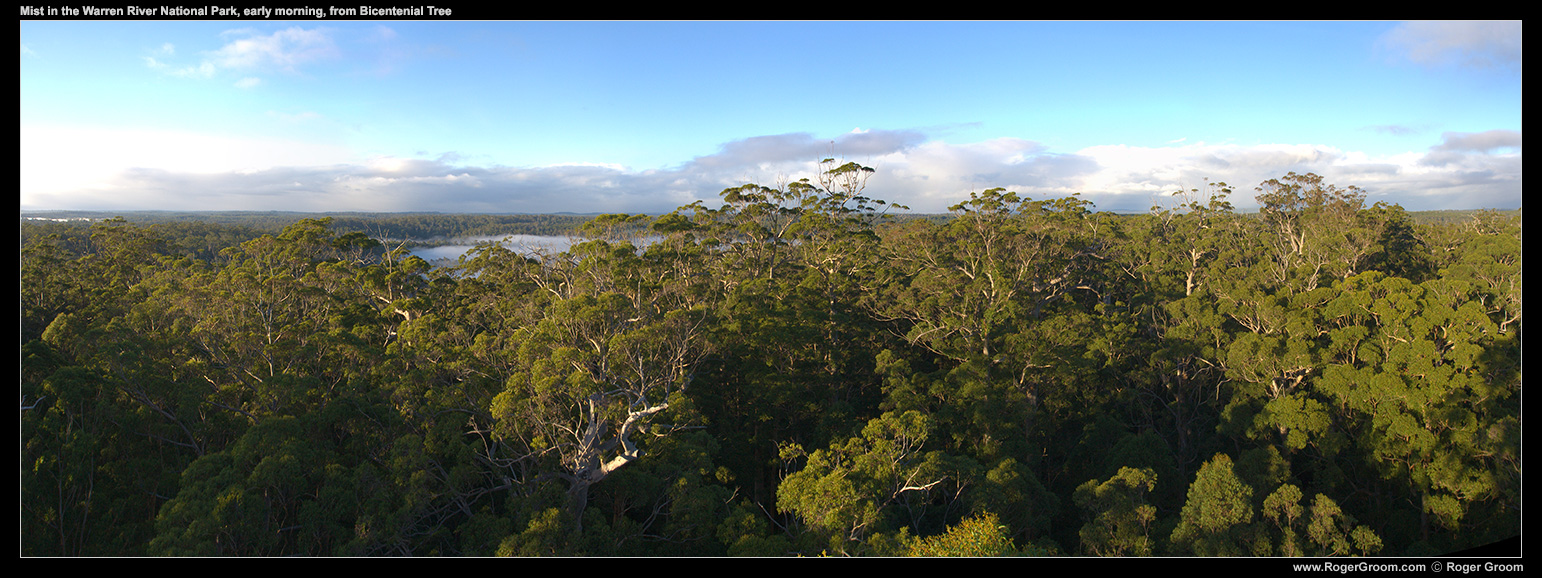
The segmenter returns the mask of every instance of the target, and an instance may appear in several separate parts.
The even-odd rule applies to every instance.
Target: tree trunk
[[[573,536],[581,536],[583,531],[583,523],[582,518],[587,506],[589,488],[593,483],[579,476],[573,482],[568,491],[568,496],[570,515],[573,522]]]

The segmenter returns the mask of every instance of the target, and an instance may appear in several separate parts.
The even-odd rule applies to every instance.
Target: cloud
[[[1452,65],[1471,68],[1504,70],[1519,73],[1522,66],[1522,21],[1415,21],[1401,24],[1383,35],[1380,42],[1387,48],[1415,63],[1426,66],[1445,66]]]
[[[1511,130],[1469,134],[1449,133],[1427,153],[1414,152],[1378,157],[1325,145],[1303,144],[1264,144],[1251,146],[1197,143],[1169,147],[1095,146],[1076,152],[1092,159],[1102,168],[1080,180],[1080,192],[1103,210],[1142,210],[1154,203],[1166,202],[1170,192],[1198,188],[1204,181],[1229,183],[1236,192],[1229,199],[1241,209],[1256,207],[1252,192],[1257,183],[1292,172],[1313,172],[1340,186],[1356,185],[1367,191],[1369,202],[1386,201],[1413,210],[1444,208],[1520,207],[1521,166],[1518,133]],[[1493,154],[1489,152],[1510,145],[1517,149],[1513,154]]]
[[[225,31],[222,36],[238,38],[227,42],[217,50],[205,53],[199,63],[180,67],[171,65],[161,58],[174,56],[177,49],[170,43],[164,43],[149,56],[144,57],[147,66],[177,76],[187,78],[213,78],[222,71],[263,72],[276,71],[290,73],[297,72],[302,65],[337,58],[339,51],[328,29],[307,29],[292,27],[263,36],[250,28]],[[250,88],[261,82],[257,77],[248,76],[234,83],[239,88]]]
[[[816,160],[825,142],[816,140],[809,132],[751,137],[723,144],[717,153],[695,158],[689,164],[707,170],[726,167],[738,167],[763,163],[781,163],[789,161]]]
[[[349,151],[336,147],[292,140],[239,138],[184,131],[107,129],[82,128],[70,126],[25,124],[20,127],[21,154],[20,189],[25,204],[29,195],[70,191],[113,190],[115,180],[128,169],[152,167],[168,174],[213,174],[285,166],[298,166],[347,162],[352,156]],[[183,191],[189,197],[197,197],[197,190]],[[124,196],[122,202],[134,202],[133,196]]]
[[[1424,131],[1424,127],[1400,125],[1373,125],[1371,126],[1362,127],[1362,130],[1367,130],[1381,134],[1396,136],[1407,136],[1417,134]]]
[[[1462,199],[1470,205],[1476,201],[1479,207],[1466,206],[1461,208],[1508,208],[1521,206],[1522,162],[1522,140],[1520,131],[1492,130],[1476,133],[1446,133],[1442,135],[1443,143],[1430,147],[1430,152],[1420,158],[1405,173],[1421,180],[1414,192],[1422,198],[1438,199],[1442,196],[1453,199]]]
[[[1463,133],[1447,132],[1442,135],[1443,143],[1431,149],[1438,151],[1451,151],[1488,152],[1501,148],[1511,148],[1520,149],[1522,145],[1521,133],[1517,131],[1503,130],[1492,130],[1479,133]]]
[[[714,154],[695,158],[686,165],[693,169],[713,171],[724,169],[736,170],[748,167],[765,167],[795,163],[806,163],[833,156],[857,159],[871,158],[902,151],[917,145],[925,140],[925,135],[915,131],[868,130],[843,134],[832,139],[820,139],[809,133],[792,133],[751,137],[726,143]]]
[[[149,51],[151,55],[142,57],[148,68],[166,71],[172,67],[164,61],[157,57],[169,57],[175,55],[175,49],[174,45],[168,42],[163,44],[159,47]]]
[[[731,186],[702,176],[672,171],[630,172],[612,165],[563,165],[533,168],[456,166],[440,160],[378,157],[367,161],[309,166],[279,166],[236,168],[197,172],[140,166],[121,169],[71,187],[23,187],[22,208],[52,207],[118,209],[364,211],[529,212],[590,211],[663,213]]]
[[[1203,182],[1228,182],[1236,191],[1230,200],[1241,209],[1255,207],[1252,190],[1258,183],[1293,171],[1318,173],[1332,184],[1363,187],[1371,200],[1398,203],[1409,209],[1519,207],[1522,168],[1519,131],[1449,133],[1427,150],[1380,157],[1318,144],[1213,144],[1193,142],[1164,146],[1101,145],[1064,153],[1027,138],[999,138],[965,144],[926,139],[920,132],[876,129],[824,139],[805,133],[756,136],[723,144],[717,152],[666,169],[634,170],[613,163],[582,162],[536,167],[461,164],[463,157],[453,152],[401,157],[352,158],[346,150],[275,141],[242,141],[187,134],[123,135],[78,134],[52,146],[53,154],[72,160],[93,158],[101,161],[45,164],[25,151],[45,149],[44,132],[23,127],[22,208],[90,208],[223,210],[518,212],[625,212],[664,213],[700,199],[714,205],[721,190],[750,182],[770,185],[815,175],[816,164],[835,143],[836,155],[877,169],[863,194],[927,213],[943,212],[973,192],[999,186],[1039,200],[1079,193],[1101,210],[1141,212]],[[90,180],[70,180],[83,166]]]
[[[858,132],[853,132],[842,135],[834,139],[834,149],[825,152],[838,156],[853,157],[873,157],[901,152],[919,145],[927,139],[922,132],[906,130],[879,130],[869,129]]]
[[[1084,191],[1086,182],[1104,170],[1098,159],[1081,153],[1054,153],[1036,142],[1019,139],[995,139],[979,143],[959,145],[931,143],[909,161],[896,177],[901,180],[902,203],[922,212],[937,212],[956,203],[972,192],[999,186],[1038,199],[1067,196]]]
[[[203,62],[198,65],[187,67],[173,71],[178,76],[193,78],[212,78],[216,73],[216,68],[211,62]]]
[[[293,72],[296,66],[314,61],[338,57],[339,52],[328,31],[324,29],[307,29],[292,27],[265,36],[257,34],[249,29],[227,31],[224,35],[246,35],[230,42],[211,54],[211,60],[223,68],[251,69],[274,68]]]

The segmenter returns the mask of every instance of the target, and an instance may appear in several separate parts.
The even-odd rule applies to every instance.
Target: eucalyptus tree
[[[1093,289],[1085,270],[1099,249],[1084,224],[1088,203],[1073,197],[1038,202],[999,188],[971,194],[971,200],[951,207],[954,217],[944,226],[917,221],[891,242],[884,257],[898,268],[908,285],[899,301],[881,312],[910,324],[907,340],[956,361],[977,358],[989,359],[1000,353],[1002,336],[1020,332],[1023,323],[1043,317],[1045,308],[1073,291]]]
[[[1236,475],[1233,462],[1227,454],[1218,454],[1201,467],[1189,489],[1187,500],[1182,510],[1180,521],[1169,538],[1174,554],[1205,556],[1242,556],[1263,554],[1258,535],[1252,523],[1255,515],[1252,503],[1253,490]]]
[[[1157,474],[1150,468],[1125,468],[1106,481],[1090,480],[1078,487],[1073,498],[1077,506],[1083,510],[1085,522],[1080,530],[1081,551],[1096,556],[1155,556],[1158,551],[1159,537],[1152,535],[1156,525],[1157,509],[1147,499],[1157,483]]]
[[[699,400],[710,413],[733,412],[745,427],[718,433],[727,460],[740,472],[752,498],[770,510],[778,443],[789,440],[815,447],[852,435],[864,420],[876,416],[879,379],[871,368],[880,344],[891,340],[882,323],[872,318],[862,302],[880,297],[883,281],[874,274],[881,262],[875,229],[888,210],[899,207],[865,196],[864,190],[876,170],[854,163],[823,159],[812,178],[780,182],[772,186],[749,184],[723,190],[721,207],[711,210],[699,203],[680,209],[694,211],[689,231],[708,258],[704,268],[716,290],[718,323],[713,324],[711,338],[718,352],[708,374],[714,385]]]
[[[1355,524],[1354,518],[1346,515],[1334,500],[1318,493],[1307,506],[1302,504],[1303,494],[1299,488],[1289,483],[1281,486],[1264,500],[1261,517],[1265,520],[1260,522],[1273,542],[1270,554],[1289,557],[1300,556],[1321,556],[1375,555],[1381,551],[1382,539],[1367,526]]]
[[[975,391],[980,400],[995,399],[997,411],[978,410],[988,421],[1009,420],[1016,423],[1007,430],[998,424],[965,435],[1019,443],[1040,434],[1036,420],[1046,401],[1057,411],[1081,404],[1073,399],[1085,393],[1077,385],[1101,364],[1099,356],[1115,352],[1094,343],[1108,335],[1102,326],[1107,319],[1095,315],[1104,285],[1099,253],[1106,241],[1100,222],[1091,218],[1085,201],[1075,197],[1036,201],[1002,189],[989,189],[952,208],[956,216],[944,225],[914,222],[890,237],[884,253],[892,279],[886,300],[874,301],[875,314],[898,323],[907,342],[941,357],[946,378],[934,380],[936,387],[955,392]],[[955,423],[951,429],[958,436],[965,430]],[[961,412],[972,406],[954,404]]]
[[[22,253],[22,411],[20,431],[23,552],[35,555],[109,555],[144,552],[156,506],[176,491],[175,472],[201,452],[211,437],[200,423],[197,396],[188,396],[177,378],[179,350],[163,320],[147,303],[146,280],[162,274],[167,259],[159,253],[166,245],[158,235],[114,219],[93,225],[90,243],[76,245],[83,253],[66,252],[65,240],[51,237],[29,245]],[[29,328],[29,312],[33,323],[47,321],[43,327]]]
[[[361,293],[369,284],[354,263],[342,259],[328,220],[304,219],[275,236],[266,235],[225,250],[228,264],[216,270],[196,270],[167,296],[166,307],[189,323],[187,338],[195,350],[188,371],[210,388],[208,403],[257,423],[265,416],[303,413],[324,404],[354,379],[368,373],[377,349],[384,347],[392,328],[385,321],[389,318],[367,302]]]
[[[1361,218],[1366,193],[1356,185],[1343,188],[1324,182],[1323,177],[1312,173],[1302,174],[1291,172],[1283,177],[1266,181],[1257,188],[1261,214],[1271,234],[1268,238],[1271,245],[1273,264],[1271,272],[1277,283],[1293,282],[1303,290],[1311,291],[1323,283],[1323,277],[1343,278],[1361,271],[1371,255],[1377,251],[1382,232],[1378,223],[1367,223]]]
[[[1368,272],[1349,279],[1336,298],[1325,304],[1325,319],[1332,341],[1331,354],[1313,388],[1350,438],[1359,461],[1335,460],[1351,471],[1365,474],[1346,476],[1346,482],[1359,486],[1357,479],[1383,480],[1359,491],[1368,492],[1383,517],[1394,509],[1417,512],[1419,533],[1409,538],[1437,547],[1460,547],[1476,531],[1483,535],[1518,527],[1520,385],[1517,338],[1501,332],[1472,283],[1457,279],[1435,279],[1416,285],[1405,279]]]
[[[781,512],[794,514],[819,535],[828,539],[827,546],[836,553],[861,552],[867,537],[879,532],[914,526],[926,501],[925,495],[942,485],[948,476],[947,457],[940,452],[929,452],[924,449],[934,423],[925,415],[914,410],[901,413],[890,412],[868,422],[860,435],[809,453],[796,443],[782,446],[782,459],[806,461],[802,468],[786,477],[778,489],[777,507]],[[897,516],[905,521],[897,522],[890,519]]]
[[[575,533],[582,533],[582,518],[592,486],[645,455],[646,438],[665,435],[689,426],[683,395],[709,348],[702,336],[711,317],[707,304],[688,305],[691,280],[671,279],[669,265],[652,253],[642,253],[629,242],[614,244],[599,239],[575,245],[566,253],[545,256],[528,271],[540,291],[543,315],[536,323],[517,329],[518,354],[516,369],[492,404],[495,436],[526,448],[543,466],[541,478],[562,480],[566,485],[566,515]]]

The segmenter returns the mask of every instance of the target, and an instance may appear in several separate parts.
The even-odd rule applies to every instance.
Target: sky
[[[864,195],[934,214],[997,186],[1038,200],[1079,194],[1100,210],[1140,212],[1174,202],[1173,192],[1225,181],[1239,210],[1257,206],[1254,187],[1269,179],[1307,171],[1409,210],[1521,207],[1521,22],[787,22],[566,22],[237,18],[145,20],[25,20],[20,21],[21,210],[233,210],[534,213],[665,212],[745,183],[775,185],[813,176],[820,158],[833,157],[875,168]]]

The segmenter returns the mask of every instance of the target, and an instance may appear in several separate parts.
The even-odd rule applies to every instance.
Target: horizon
[[[1174,203],[1170,193],[1225,181],[1239,213],[1256,209],[1253,187],[1289,172],[1314,172],[1338,187],[1359,186],[1370,205],[1381,200],[1414,211],[1521,208],[1521,23],[1505,22],[520,22],[405,20],[198,20],[162,21],[21,21],[21,211],[540,214],[665,213],[745,183],[773,184],[809,177],[823,156],[851,160],[877,169],[863,195],[909,206],[911,214],[941,214],[973,192],[999,187],[1038,199],[1079,195],[1100,211],[1138,213]]]

